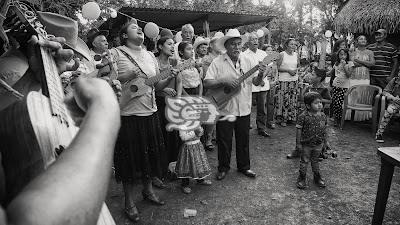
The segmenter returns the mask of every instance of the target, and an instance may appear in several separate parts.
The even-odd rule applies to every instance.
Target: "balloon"
[[[325,37],[328,38],[332,37],[332,31],[328,30],[325,32]]]
[[[118,15],[117,11],[113,10],[112,10],[110,14],[111,19],[112,18],[116,18]]]
[[[147,37],[151,39],[153,39],[157,37],[159,33],[159,28],[155,23],[151,22],[150,22],[146,24],[144,28],[144,32]]]
[[[182,41],[182,35],[181,37],[182,32],[180,30],[175,36],[175,42],[179,43],[180,42]]]
[[[82,6],[82,16],[87,19],[90,20],[97,20],[100,15],[101,11],[99,5],[95,2],[88,2]]]
[[[260,38],[264,36],[264,34],[263,30],[259,29],[258,31],[257,29],[257,33],[256,31],[258,38]]]

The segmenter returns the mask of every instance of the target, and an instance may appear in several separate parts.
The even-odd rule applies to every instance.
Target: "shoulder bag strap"
[[[134,66],[138,68],[141,74],[137,74],[139,75],[137,76],[141,77],[139,76],[141,75],[145,78],[147,78],[148,77],[146,73],[144,73],[140,66],[138,64],[133,58],[131,55],[130,55],[124,50],[120,48],[117,49],[120,50],[134,65]]]

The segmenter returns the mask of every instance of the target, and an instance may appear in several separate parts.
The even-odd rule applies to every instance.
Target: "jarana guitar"
[[[230,99],[239,93],[241,89],[241,85],[234,89],[226,86],[220,88],[214,89],[209,89],[206,96],[220,109],[226,106]],[[247,72],[238,78],[239,84],[243,83],[244,81],[250,77],[259,69],[259,65],[256,65]],[[262,64],[267,65],[277,60],[280,56],[278,52],[272,52],[267,56],[263,59]]]
[[[146,78],[143,75],[136,78],[123,84],[123,86],[127,86],[128,87],[123,87],[123,91],[121,99],[122,98],[129,98],[129,99],[141,96],[150,91],[154,85],[156,83],[171,76],[174,76],[174,73],[172,73],[173,68],[172,66],[168,69],[164,70],[157,75],[152,77]],[[195,62],[191,60],[186,60],[188,61],[182,62],[183,63],[177,65],[175,69],[177,74],[178,73],[186,69],[188,69],[194,66]],[[143,72],[138,68],[133,72],[136,74],[143,74]]]

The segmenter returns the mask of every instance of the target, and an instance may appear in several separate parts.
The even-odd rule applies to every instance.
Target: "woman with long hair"
[[[115,174],[117,182],[122,182],[125,196],[125,213],[129,219],[135,222],[139,220],[139,213],[135,205],[134,200],[133,182],[138,179],[142,179],[143,189],[142,194],[144,199],[149,201],[154,204],[161,205],[165,204],[154,192],[152,184],[152,177],[161,177],[162,166],[163,164],[161,156],[165,150],[163,136],[158,116],[155,95],[155,90],[160,90],[165,88],[170,79],[160,81],[149,88],[145,86],[144,94],[137,96],[132,96],[131,82],[138,78],[145,79],[159,75],[159,68],[157,60],[153,54],[142,48],[144,37],[144,33],[134,20],[124,25],[120,31],[120,38],[122,46],[112,49],[112,51],[118,70],[118,79],[122,84],[122,95],[120,99],[121,123],[121,127],[118,137],[114,156]],[[136,87],[140,88],[140,84]]]
[[[181,140],[178,131],[167,131],[166,128],[168,121],[165,116],[165,109],[166,105],[165,100],[166,97],[176,97],[178,92],[182,90],[182,82],[180,76],[176,76],[175,79],[171,79],[165,88],[156,92],[156,101],[158,109],[158,115],[160,119],[161,127],[163,134],[165,146],[165,153],[166,163],[168,163],[176,161],[181,144]],[[157,42],[156,46],[157,50],[157,54],[156,55],[159,67],[161,72],[166,70],[170,70],[171,67],[176,66],[176,60],[173,60],[174,52],[174,40],[170,37],[161,37]],[[163,178],[168,171],[168,165],[163,165]],[[153,185],[157,186],[164,187],[160,182],[153,179]]]
[[[299,62],[297,53],[295,51],[297,48],[297,44],[296,40],[292,39],[288,39],[285,43],[285,51],[281,52],[281,56],[277,63],[279,73],[278,78],[278,82],[276,88],[277,98],[276,96],[275,107],[277,120],[279,121],[281,126],[285,127],[288,121],[292,122],[296,120],[297,112],[298,85],[298,80],[297,67]]]

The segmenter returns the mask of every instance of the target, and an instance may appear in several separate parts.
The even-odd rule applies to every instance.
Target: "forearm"
[[[7,209],[8,217],[11,224],[65,224],[73,220],[75,224],[95,224],[99,214],[102,204],[105,198],[111,173],[114,146],[120,124],[119,108],[117,102],[111,104],[103,105],[101,104],[97,105],[93,104],[89,109],[78,133],[69,146],[53,165],[32,181],[11,203]]]
[[[361,65],[369,68],[375,65],[375,63],[368,61],[363,61],[358,59],[354,59],[354,62],[361,64]]]
[[[393,64],[393,65],[391,73],[390,78],[394,78],[397,74],[398,68],[398,60],[395,60]]]

